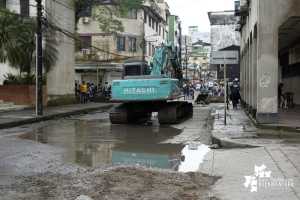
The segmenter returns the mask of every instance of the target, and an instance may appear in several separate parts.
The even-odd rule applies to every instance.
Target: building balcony
[[[153,9],[157,11],[159,13],[163,12],[162,11],[162,10],[158,4],[155,0],[150,0],[150,3]]]

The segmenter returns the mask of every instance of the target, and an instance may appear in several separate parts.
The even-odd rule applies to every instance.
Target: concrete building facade
[[[173,46],[173,47],[178,58],[179,63],[181,64],[181,54],[182,54],[181,50],[182,32],[181,22],[179,16],[175,15],[171,15],[169,18],[169,41],[172,42]]]
[[[211,41],[212,51],[217,51],[219,50],[233,45],[238,46],[240,45],[240,35],[236,30],[235,32],[236,26],[236,19],[234,16],[234,12],[232,11],[222,11],[220,12],[209,12],[208,15],[211,25]]]
[[[211,33],[209,32],[199,32],[198,27],[199,26],[189,26],[188,29],[188,36],[192,37],[193,43],[195,43],[199,41],[201,41],[205,43],[209,43],[210,45],[211,41]]]
[[[162,0],[146,1],[137,12],[131,11],[126,18],[114,17],[122,22],[124,27],[124,32],[115,35],[111,33],[102,33],[99,27],[99,23],[88,16],[82,17],[79,21],[77,34],[84,43],[80,47],[76,53],[75,57],[76,59],[76,79],[80,84],[84,81],[96,84],[98,82],[102,84],[106,82],[111,83],[111,81],[122,78],[122,66],[125,61],[134,60],[142,60],[144,56],[146,61],[149,63],[153,60],[153,53],[156,47],[162,43],[166,44],[169,40],[169,29],[168,24],[170,14],[168,4]],[[101,4],[109,7],[113,9],[117,6],[113,1],[107,0]],[[93,7],[91,12],[98,14],[99,10]],[[143,45],[143,40],[145,40],[145,45]],[[143,48],[145,48],[145,53],[143,53]]]
[[[59,44],[57,48],[59,52],[58,54],[59,56],[58,60],[56,64],[53,68],[47,75],[47,101],[49,102],[53,101],[68,100],[73,99],[75,94],[74,89],[75,66],[74,45],[74,41],[60,32],[57,32],[56,37]],[[49,0],[42,0],[42,4],[44,8],[43,12],[48,21],[52,23],[53,25],[61,28],[71,33],[75,34],[75,8],[74,1],[70,0],[62,0],[58,2],[53,1]],[[35,6],[37,1],[33,0],[17,0],[12,3],[8,1],[0,0],[1,6],[12,11],[15,11],[25,16],[35,17],[37,12]],[[0,63],[0,85],[3,81],[3,77],[7,72],[12,73],[16,75],[20,74],[19,70],[15,70],[7,64]],[[64,8],[63,14],[59,11]],[[31,72],[35,74],[35,71]]]
[[[241,92],[243,105],[252,116],[256,118],[259,123],[265,123],[274,124],[278,123],[278,85],[281,81],[284,85],[283,92],[290,92],[294,93],[293,100],[294,108],[300,108],[300,91],[298,86],[300,83],[300,34],[300,0],[244,0],[240,2],[240,10],[236,14],[239,18],[237,31],[238,29],[241,34],[241,84],[244,90]]]
[[[182,59],[182,63],[183,77],[185,79],[190,79],[190,77],[188,71],[189,67],[188,62],[189,57],[188,57],[190,52],[192,51],[192,38],[186,35],[182,35],[181,48],[182,53],[181,55]]]

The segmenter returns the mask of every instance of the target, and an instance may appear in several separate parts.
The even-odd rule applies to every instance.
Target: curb
[[[16,127],[22,125],[34,123],[41,122],[39,121],[51,120],[55,118],[57,118],[66,117],[70,115],[74,115],[91,112],[91,111],[96,110],[107,109],[113,107],[113,104],[110,104],[110,105],[94,107],[92,108],[87,108],[73,111],[57,114],[49,115],[47,116],[43,116],[35,118],[22,120],[12,122],[4,123],[0,124],[0,129],[3,129]]]
[[[236,140],[231,139],[224,135],[214,130],[212,130],[211,139],[213,144],[219,144],[217,145],[221,148],[233,149],[231,148],[252,148],[259,147],[252,144],[250,144],[234,141]],[[217,109],[214,116],[214,121],[215,121],[218,110],[219,109]]]
[[[219,144],[217,145],[221,148],[233,149],[231,148],[249,148],[260,147],[258,146],[257,146],[245,143],[238,142],[231,139],[221,134],[214,131],[212,131],[212,136],[211,136],[213,144]]]

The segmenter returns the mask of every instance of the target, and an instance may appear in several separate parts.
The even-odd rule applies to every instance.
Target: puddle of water
[[[64,158],[66,162],[74,162],[84,164],[90,166],[100,166],[106,164],[124,163],[127,164],[136,164],[165,169],[172,169],[183,172],[196,171],[203,159],[203,157],[209,150],[208,146],[192,143],[186,146],[178,144],[158,144],[158,143],[174,137],[182,132],[181,130],[166,126],[152,125],[114,125],[110,124],[109,119],[97,119],[99,120],[81,121],[70,121],[43,126],[35,130],[19,136],[20,138],[34,140],[51,145],[65,148],[69,151],[68,156]]]

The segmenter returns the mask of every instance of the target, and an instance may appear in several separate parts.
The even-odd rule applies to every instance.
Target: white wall
[[[61,33],[57,33],[57,39],[59,42],[59,48],[58,46],[59,54],[59,59],[56,65],[47,75],[47,86],[48,100],[53,100],[67,98],[75,94],[74,93],[75,67],[75,52],[74,41]],[[61,27],[71,33],[75,33],[75,12],[74,14],[75,6],[73,0],[60,0],[61,5],[54,1],[50,0],[46,0],[46,6],[51,14],[51,16],[44,14],[49,18],[53,17],[56,19],[52,21],[56,26]],[[61,3],[68,6],[69,8],[63,7],[62,7]],[[70,8],[73,8],[73,10],[69,9]]]

